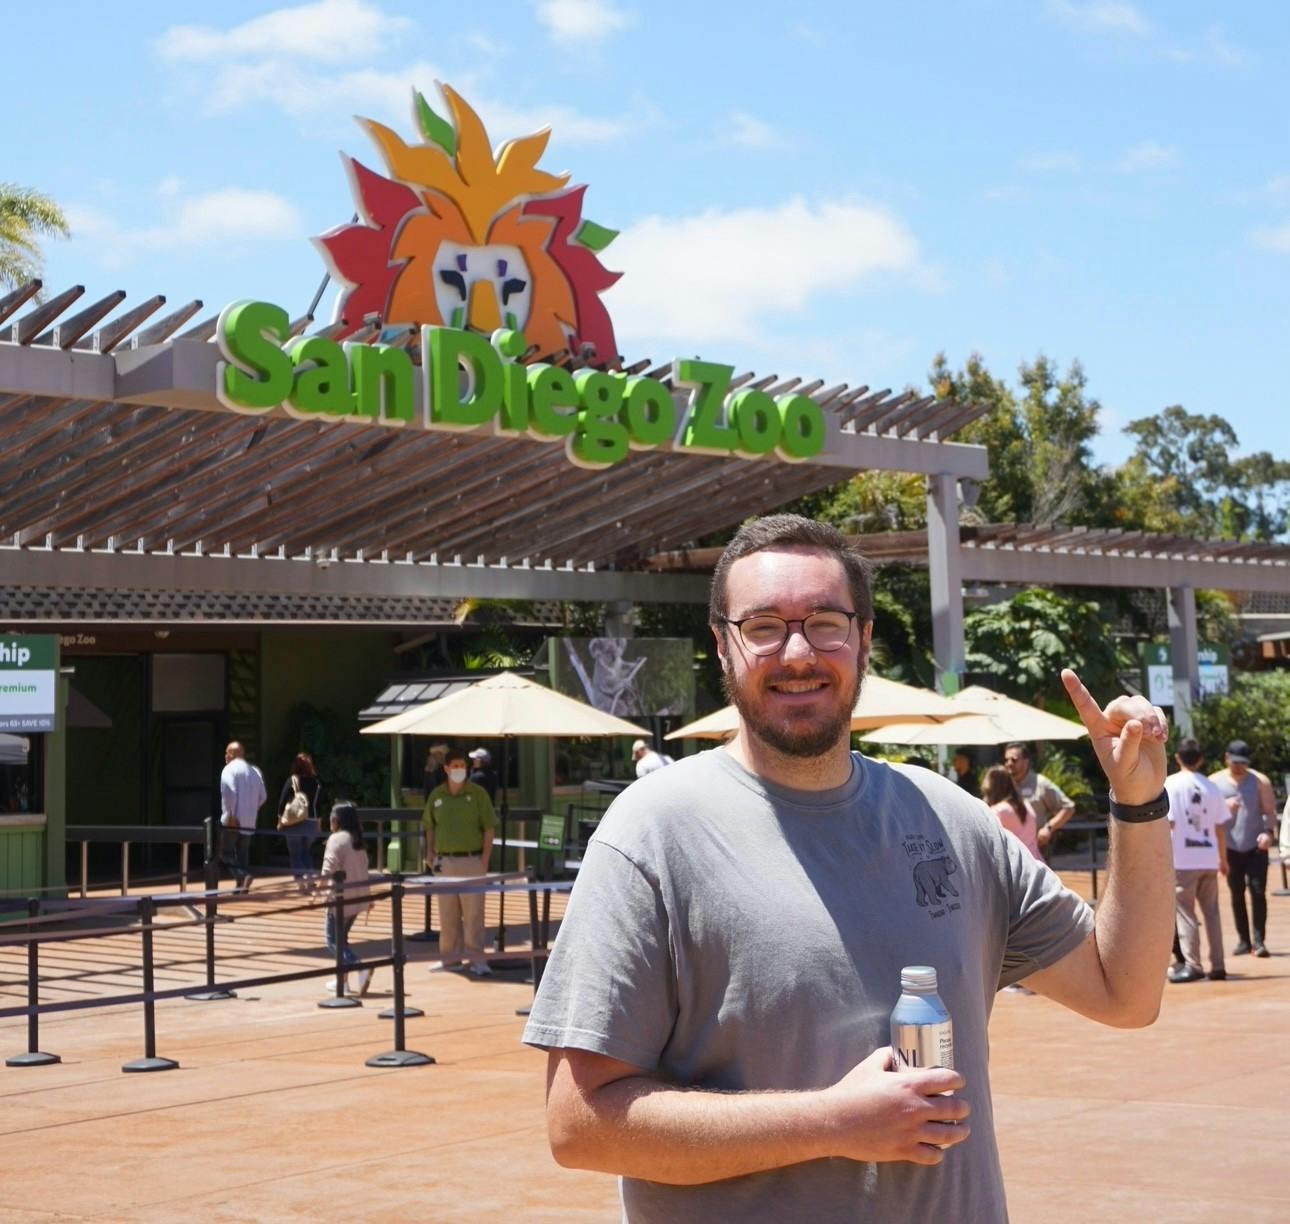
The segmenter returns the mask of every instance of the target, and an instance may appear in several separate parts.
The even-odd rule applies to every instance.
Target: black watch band
[[[1158,797],[1146,803],[1135,805],[1122,804],[1112,796],[1110,800],[1110,815],[1120,821],[1128,823],[1144,823],[1162,818],[1169,812],[1169,795],[1163,789]]]

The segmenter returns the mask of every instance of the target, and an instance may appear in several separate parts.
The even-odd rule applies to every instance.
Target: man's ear
[[[718,656],[724,663],[726,655],[726,640],[724,634],[724,626],[715,624],[711,624],[709,627],[715,639]]]
[[[873,620],[863,622],[861,627],[860,640],[860,659],[863,669],[867,674],[870,653],[873,627]]]

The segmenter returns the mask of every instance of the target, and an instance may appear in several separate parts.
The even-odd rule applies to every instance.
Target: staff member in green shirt
[[[466,755],[460,750],[451,750],[445,760],[447,781],[435,787],[427,797],[424,813],[427,861],[435,863],[438,871],[447,877],[468,878],[487,873],[497,820],[492,802],[484,788],[468,780]],[[440,956],[444,969],[468,962],[471,974],[488,977],[491,973],[484,951],[484,898],[482,892],[439,896]]]

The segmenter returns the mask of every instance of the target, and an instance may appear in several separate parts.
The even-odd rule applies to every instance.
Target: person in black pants
[[[312,758],[308,753],[300,752],[293,760],[290,775],[285,782],[280,795],[278,809],[279,826],[287,845],[290,867],[299,888],[304,892],[312,887],[312,878],[316,873],[312,860],[311,848],[320,835],[320,824],[318,816],[318,802],[321,786]],[[284,827],[280,821],[297,791],[307,797],[309,814],[305,821]]]
[[[1231,818],[1227,828],[1228,881],[1238,942],[1233,951],[1236,956],[1252,952],[1259,957],[1268,957],[1266,943],[1266,883],[1270,850],[1276,831],[1277,813],[1270,785],[1250,768],[1250,749],[1244,741],[1234,740],[1227,746],[1224,770],[1210,775],[1224,796]],[[1247,914],[1245,895],[1249,891],[1251,912]]]

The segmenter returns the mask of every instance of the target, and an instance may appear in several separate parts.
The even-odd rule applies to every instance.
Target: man
[[[976,771],[971,757],[965,749],[960,748],[955,753],[952,759],[952,765],[954,772],[954,780],[958,786],[973,798],[981,798],[980,786]]]
[[[1181,740],[1175,758],[1180,769],[1166,780],[1165,788],[1169,798],[1176,885],[1176,940],[1183,964],[1171,966],[1168,975],[1169,982],[1186,983],[1205,979],[1200,954],[1200,935],[1194,906],[1199,903],[1208,942],[1211,980],[1226,979],[1218,896],[1217,875],[1228,873],[1224,829],[1229,815],[1219,788],[1199,771],[1204,761],[1197,740],[1189,738]]]
[[[1032,770],[1029,749],[1024,743],[1012,743],[1005,746],[1004,763],[1023,799],[1031,803],[1041,823],[1037,835],[1040,848],[1047,851],[1055,833],[1074,816],[1075,805],[1058,786],[1045,776]]]
[[[1226,802],[1230,826],[1226,833],[1228,870],[1227,879],[1238,940],[1233,955],[1253,953],[1260,958],[1270,956],[1266,945],[1266,885],[1269,849],[1275,836],[1277,816],[1274,802],[1269,796],[1270,786],[1265,787],[1256,773],[1250,767],[1250,748],[1244,740],[1233,740],[1227,746],[1224,769],[1210,775]],[[1245,895],[1248,888],[1251,913],[1247,913]]]
[[[1142,698],[1120,698],[1101,712],[1072,672],[1063,676],[1117,796],[1113,863],[1097,918],[979,804],[932,771],[895,767],[851,753],[849,723],[870,651],[872,604],[866,565],[835,529],[794,516],[777,515],[742,526],[715,569],[710,619],[740,731],[725,747],[692,756],[635,784],[616,800],[592,839],[523,1040],[549,1051],[547,1114],[552,1152],[562,1165],[619,1173],[628,1221],[1004,1220],[1006,1208],[991,1119],[986,1026],[995,991],[1023,977],[1036,990],[1092,1018],[1123,1026],[1149,1025],[1158,1012],[1171,936],[1174,893],[1163,795],[1165,719]],[[934,965],[954,1025],[954,1067],[894,1071],[888,1022],[907,965]]]
[[[484,788],[468,779],[466,754],[453,748],[446,756],[446,781],[428,794],[423,817],[425,829],[427,863],[434,863],[436,871],[450,878],[474,878],[487,874],[497,820],[492,801]],[[451,968],[466,961],[475,977],[492,975],[484,949],[484,897],[480,891],[438,895],[440,936],[439,946],[442,968]]]
[[[637,739],[632,746],[632,752],[637,778],[641,778],[666,766],[673,763],[672,758],[655,750],[643,739]]]
[[[267,799],[265,784],[258,769],[246,761],[243,745],[235,740],[225,747],[225,764],[220,777],[221,815],[221,859],[233,874],[237,892],[249,891],[252,880],[249,870],[250,848],[256,825],[258,811]]]
[[[492,803],[496,804],[496,795],[499,783],[497,775],[491,766],[491,753],[481,746],[476,748],[468,754],[471,765],[469,780],[484,789]]]

